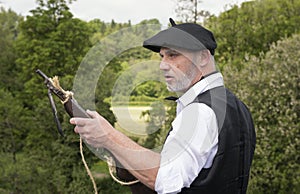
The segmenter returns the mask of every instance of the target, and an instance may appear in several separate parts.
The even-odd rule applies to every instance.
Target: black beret
[[[201,50],[208,49],[213,56],[214,54],[214,50],[218,47],[214,37],[213,33],[202,26],[197,24],[191,23],[185,23],[176,25],[174,21],[170,19],[172,26],[169,28],[158,33],[152,37],[144,41],[143,46],[144,47],[151,50],[155,52],[159,52],[161,47],[164,47],[176,49],[185,49],[193,51],[197,51]]]

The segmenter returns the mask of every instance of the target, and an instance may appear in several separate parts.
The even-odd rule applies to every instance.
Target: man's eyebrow
[[[172,49],[169,49],[164,52],[167,54],[181,54],[177,51]]]
[[[173,54],[177,55],[181,55],[181,53],[173,49],[166,49],[165,48],[164,53],[159,52],[159,54],[162,58],[164,55],[175,55]]]

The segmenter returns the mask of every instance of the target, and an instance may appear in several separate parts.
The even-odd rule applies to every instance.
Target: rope
[[[127,186],[135,184],[139,182],[139,180],[137,180],[126,182],[120,180],[114,175],[115,169],[114,167],[115,165],[114,159],[110,156],[106,156],[108,167],[110,175],[113,179],[115,181],[120,184],[124,186]],[[92,182],[94,188],[95,194],[98,194],[98,191],[97,186],[94,179],[92,174],[85,160],[85,158],[83,152],[82,139],[80,136],[80,152],[82,159],[83,162],[87,172]]]
[[[110,157],[106,156],[108,167],[109,168],[109,172],[114,181],[115,181],[120,184],[124,186],[127,186],[135,184],[139,182],[139,180],[137,180],[126,182],[120,180],[114,175],[115,171],[115,167],[114,169],[115,163],[112,157]]]
[[[94,189],[95,193],[96,194],[98,194],[98,192],[96,184],[92,174],[85,160],[85,158],[83,154],[82,138],[80,136],[80,152],[82,159],[83,162],[87,172],[93,184]]]

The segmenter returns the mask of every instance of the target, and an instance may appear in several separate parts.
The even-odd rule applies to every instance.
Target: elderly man
[[[174,21],[170,19],[172,26],[160,32],[143,43],[144,47],[158,53],[161,57],[160,68],[164,75],[168,90],[178,93],[177,106],[177,114],[160,154],[137,144],[126,136],[112,127],[104,118],[94,111],[86,111],[92,119],[73,118],[69,121],[76,126],[74,131],[82,136],[86,142],[94,147],[102,147],[110,151],[121,164],[126,169],[140,182],[137,190],[133,189],[133,193],[210,193],[214,194],[219,193],[225,194],[246,193],[250,169],[255,147],[255,131],[251,116],[246,106],[228,90],[224,86],[222,75],[216,69],[214,58],[214,53],[217,46],[212,32],[197,24],[186,23],[176,25]]]

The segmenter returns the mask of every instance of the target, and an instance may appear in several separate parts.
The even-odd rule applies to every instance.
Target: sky
[[[89,21],[96,18],[106,22],[111,22],[113,18],[115,22],[120,23],[124,23],[130,20],[132,24],[136,24],[140,22],[145,19],[151,19],[156,18],[163,24],[167,24],[170,17],[176,18],[175,8],[176,0],[108,0],[77,0],[70,5],[69,6],[71,11],[75,18],[79,18],[86,21]],[[200,9],[208,11],[213,14],[217,15],[230,7],[230,5],[237,4],[239,5],[243,2],[249,0],[202,0]],[[37,5],[35,0],[0,0],[0,5],[6,9],[10,8],[17,13],[25,16],[30,14],[29,10],[34,9]]]

